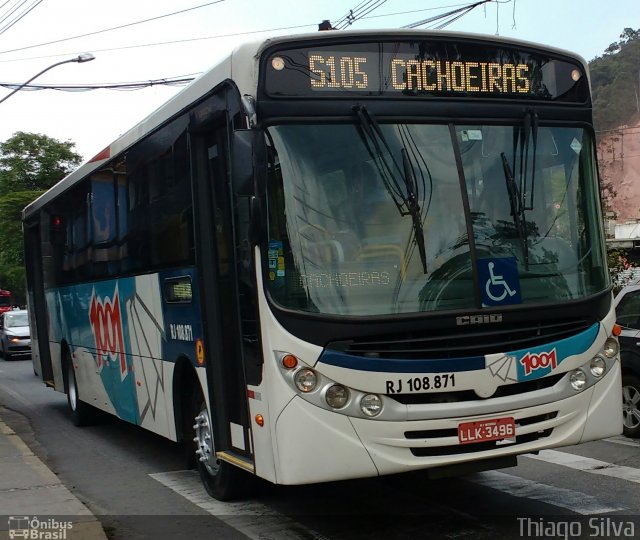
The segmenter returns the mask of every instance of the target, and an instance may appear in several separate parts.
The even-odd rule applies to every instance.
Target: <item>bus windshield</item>
[[[523,304],[552,304],[598,293],[608,286],[599,210],[593,143],[590,133],[581,127],[542,126],[528,118],[516,125],[360,124],[277,125],[266,129],[269,148],[267,289],[273,302],[287,309],[331,315],[359,316],[425,312]]]

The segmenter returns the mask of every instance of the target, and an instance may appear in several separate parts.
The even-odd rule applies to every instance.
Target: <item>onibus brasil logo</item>
[[[21,516],[9,516],[8,520],[9,534],[10,539],[20,538],[38,540],[65,540],[67,537],[67,531],[73,528],[73,523],[69,521],[63,521],[49,517],[45,519],[41,519],[37,517]]]
[[[124,379],[127,373],[127,367],[123,336],[121,311],[119,294],[117,284],[112,299],[107,296],[103,298],[96,295],[95,288],[93,291],[89,311],[89,318],[94,339],[96,352],[95,357],[96,364],[100,372],[109,360],[119,362],[121,379]]]

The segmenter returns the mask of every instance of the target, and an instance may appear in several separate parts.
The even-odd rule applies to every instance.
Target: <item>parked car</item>
[[[4,357],[8,361],[15,357],[29,357],[31,354],[31,344],[28,314],[27,310],[13,310],[0,314],[0,352]]]
[[[640,437],[640,285],[627,285],[615,297],[616,321],[623,329],[619,338],[622,369],[623,401],[623,433],[629,437]]]

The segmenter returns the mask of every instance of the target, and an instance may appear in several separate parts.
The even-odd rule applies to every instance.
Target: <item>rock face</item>
[[[640,120],[631,125],[626,125],[600,134],[597,150],[600,176],[603,188],[603,196],[605,207],[605,212],[615,212],[615,221],[620,224],[640,219]]]

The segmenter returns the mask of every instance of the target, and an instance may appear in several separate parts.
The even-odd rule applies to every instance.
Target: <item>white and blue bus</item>
[[[327,32],[270,39],[240,47],[92,159],[23,210],[35,369],[49,385],[67,394],[74,423],[87,424],[96,408],[186,445],[209,493],[222,500],[239,495],[253,475],[277,484],[299,484],[368,477],[425,469],[434,475],[514,465],[519,454],[612,436],[622,431],[620,365],[605,252],[587,65],[576,55],[530,43],[484,36],[422,31]]]

